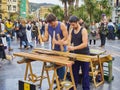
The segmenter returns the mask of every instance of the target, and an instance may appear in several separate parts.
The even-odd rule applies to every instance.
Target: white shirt
[[[111,21],[110,23],[109,21],[108,26],[111,26],[115,27],[115,26]]]
[[[4,31],[5,30],[5,26],[2,22],[1,24],[1,30]]]

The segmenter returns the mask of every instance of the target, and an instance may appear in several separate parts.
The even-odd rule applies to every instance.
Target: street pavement
[[[6,60],[4,61],[0,61],[0,66],[1,64],[0,71],[0,90],[18,90],[18,80],[23,80],[24,78],[25,64],[17,64],[17,61],[21,59],[22,58],[16,57],[14,57],[14,59],[10,61]],[[107,40],[107,41],[106,45],[104,49],[108,51],[107,52],[111,54],[115,59],[113,62],[113,72],[114,80],[110,83],[109,84],[106,80],[104,84],[96,88],[94,86],[92,82],[90,84],[90,90],[120,90],[119,88],[120,84],[120,40]],[[6,49],[6,53],[11,55],[15,52],[31,52],[32,50],[33,49],[26,50],[22,49],[18,49],[19,47],[19,41],[16,41],[16,40],[12,42],[12,48],[14,49],[12,52],[8,52]],[[35,74],[40,75],[40,74],[42,67],[42,62],[34,62],[32,63],[33,67],[33,70]],[[48,88],[48,84],[46,79],[44,79],[42,84],[42,88],[38,90],[47,90]],[[50,46],[50,42],[46,42],[48,43],[44,43],[44,45],[40,45],[38,44],[34,46],[44,48],[50,49],[51,45]],[[100,44],[100,40],[97,40],[97,42],[96,46],[93,45],[89,47],[96,48],[100,48],[98,47]],[[80,85],[78,85],[78,89],[76,90],[82,90],[82,86]],[[51,77],[53,72],[51,70],[50,75]]]

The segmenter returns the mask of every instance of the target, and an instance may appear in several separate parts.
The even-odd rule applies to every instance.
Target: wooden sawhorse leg
[[[97,87],[104,83],[104,77],[103,68],[101,62],[99,58],[99,55],[98,57],[98,61],[97,61],[99,68],[99,70],[96,70],[96,65],[95,67],[93,62],[95,61],[93,60],[90,61],[91,72],[93,79],[93,80],[95,87]],[[100,75],[99,79],[100,77],[101,79],[102,80],[98,82],[98,84],[96,80],[98,75]]]
[[[53,90],[54,79],[56,79],[57,89],[58,90],[60,90],[61,86],[60,88],[60,84],[57,73],[57,69],[61,67],[62,66],[55,66],[53,69],[54,71],[52,79],[52,83],[50,85],[50,90]]]
[[[52,90],[54,81],[54,78],[56,78],[57,88],[57,90],[61,90],[61,88],[65,88],[63,89],[68,90],[73,87],[74,89],[75,90],[76,90],[76,88],[73,75],[72,69],[72,65],[70,66],[66,66],[66,69],[63,81],[61,83],[59,82],[57,74],[57,69],[59,68],[55,68],[54,71],[54,72],[51,85],[50,90]],[[68,70],[70,71],[71,81],[66,81],[66,78]],[[67,83],[67,87],[66,85]],[[68,86],[68,84],[69,84],[69,85]],[[60,87],[60,85],[61,85],[61,86]]]
[[[76,87],[73,75],[72,66],[70,66],[66,68],[66,73],[68,72],[68,68],[69,69],[71,78],[71,86],[65,89],[68,90],[72,87],[75,89],[73,90],[76,90]],[[66,78],[66,77],[67,73],[66,75],[65,73],[64,81]]]
[[[47,78],[49,86],[50,89],[50,79],[48,71],[45,67],[46,66],[46,62],[43,62],[43,64],[41,76],[40,83],[40,88],[42,84],[42,80],[45,78],[46,78]],[[47,76],[45,77],[44,78],[44,71],[46,71]]]
[[[34,75],[32,69],[31,62],[27,62],[26,64],[26,68],[24,78],[24,80],[26,80],[28,75],[28,69],[30,69],[31,81],[34,82],[35,82],[34,79]]]

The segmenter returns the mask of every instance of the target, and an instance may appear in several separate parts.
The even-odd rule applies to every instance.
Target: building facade
[[[19,15],[19,0],[7,0],[7,6],[8,18],[15,17],[17,18]]]
[[[11,18],[11,16],[17,15],[18,17],[19,13],[19,0],[0,0],[0,18],[4,19],[5,18]]]
[[[115,6],[115,9],[116,15],[115,19],[117,23],[120,23],[120,0],[115,0],[115,4],[114,2]]]
[[[39,11],[40,15],[40,19],[43,19],[44,20],[46,15],[50,13],[48,9],[52,6],[41,6],[40,9],[40,13]]]
[[[48,6],[50,5],[46,6],[42,6],[35,11],[30,14],[33,15],[34,19],[40,19],[44,20],[46,15],[50,13],[48,9],[53,6]]]
[[[3,18],[8,17],[7,6],[7,0],[0,0],[0,18]]]

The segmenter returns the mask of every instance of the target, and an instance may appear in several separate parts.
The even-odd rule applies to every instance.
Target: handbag
[[[23,33],[20,31],[19,30],[18,35],[19,37],[23,37]]]
[[[96,31],[92,32],[91,31],[92,36],[96,36]]]

